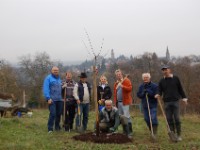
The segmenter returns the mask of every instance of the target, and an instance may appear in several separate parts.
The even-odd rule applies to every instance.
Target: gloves
[[[100,100],[98,101],[99,105],[102,105],[102,101]]]
[[[146,95],[147,91],[148,90],[144,88],[142,92],[142,95]]]
[[[66,88],[67,87],[67,83],[64,83],[62,86],[62,88]]]
[[[115,128],[114,127],[110,127],[112,128],[109,128],[109,131],[110,133],[115,132]]]
[[[105,99],[100,99],[102,100],[98,100],[99,105],[104,105],[104,103]]]
[[[162,97],[158,94],[156,94],[155,97],[156,99],[160,99],[158,98]]]
[[[184,105],[188,105],[188,101],[187,103],[188,99],[187,98],[183,98],[182,101],[186,104]]]

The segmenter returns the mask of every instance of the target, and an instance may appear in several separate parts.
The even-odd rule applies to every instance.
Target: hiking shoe
[[[54,132],[50,130],[49,132],[48,130],[48,134],[52,134]]]
[[[177,141],[182,141],[182,140],[181,136],[178,136],[177,139]]]

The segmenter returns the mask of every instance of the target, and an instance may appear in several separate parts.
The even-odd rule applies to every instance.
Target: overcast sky
[[[126,56],[143,54],[145,52],[155,52],[160,56],[164,56],[168,45],[171,55],[178,56],[190,55],[191,54],[200,55],[200,0],[0,0],[0,57],[12,62],[17,62],[20,56],[30,54],[34,55],[37,52],[45,51],[55,60],[67,61],[80,60],[85,60],[93,57],[88,55],[85,47],[82,41],[84,41],[89,49],[89,46],[84,29],[85,27],[89,34],[93,46],[97,54],[101,46],[102,40],[104,37],[104,42],[102,54],[109,52],[109,57],[111,49],[114,49],[116,57],[123,53]]]

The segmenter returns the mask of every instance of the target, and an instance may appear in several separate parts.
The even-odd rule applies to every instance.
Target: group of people
[[[164,103],[164,108],[167,121],[169,125],[170,131],[177,134],[176,135],[177,141],[182,141],[181,135],[181,131],[180,110],[179,101],[181,98],[184,102],[186,106],[187,104],[187,99],[180,81],[178,77],[172,74],[170,67],[168,65],[164,65],[161,69],[163,74],[163,76],[160,80],[158,84],[158,85],[152,82],[151,79],[151,75],[148,73],[143,73],[142,76],[143,82],[139,87],[137,94],[137,95],[142,101],[143,112],[145,121],[150,130],[152,130],[155,135],[157,134],[158,123],[157,114],[157,105],[158,101],[162,98]],[[152,128],[151,128],[151,124],[149,123],[152,123]]]
[[[67,132],[73,129],[74,120],[77,108],[77,105],[80,109],[80,112],[83,117],[82,126],[83,124],[83,129],[86,130],[87,128],[88,120],[89,108],[89,104],[91,100],[91,85],[86,81],[87,77],[86,73],[81,73],[79,82],[75,82],[72,78],[72,73],[70,72],[66,72],[66,79],[62,82],[59,75],[59,68],[57,67],[53,67],[50,74],[45,78],[43,86],[43,90],[46,101],[48,102],[49,108],[48,131],[50,133],[54,130],[58,132],[61,128],[60,124],[61,116],[62,115],[66,117],[62,119],[64,123],[63,126]],[[75,120],[76,122],[76,128],[78,127],[80,120],[78,116],[77,116]],[[53,128],[55,122],[55,126],[53,130]]]
[[[64,127],[66,131],[73,130],[74,117],[75,119],[75,125],[76,131],[81,122],[83,130],[87,130],[89,110],[91,99],[91,85],[87,81],[87,76],[84,72],[80,74],[80,82],[73,81],[71,72],[66,72],[66,79],[62,82],[59,76],[59,67],[53,67],[50,74],[45,78],[43,88],[45,98],[49,106],[48,132],[50,133],[54,130],[61,130],[60,121],[62,113],[65,117]],[[142,75],[143,83],[138,87],[137,95],[141,100],[143,109],[144,119],[151,132],[151,129],[156,136],[157,132],[158,126],[157,111],[157,102],[161,97],[163,98],[166,117],[171,131],[177,134],[177,140],[181,142],[181,125],[179,113],[179,99],[182,98],[186,105],[188,102],[180,81],[178,77],[172,74],[169,66],[164,66],[161,68],[163,76],[158,84],[152,82],[150,73],[143,73]],[[97,87],[97,98],[99,113],[99,130],[102,132],[114,133],[120,124],[122,125],[124,134],[131,138],[133,134],[132,124],[130,112],[130,106],[132,103],[132,83],[128,77],[123,75],[122,71],[119,69],[115,71],[116,80],[112,91],[109,85],[106,76],[102,75],[98,86]],[[79,108],[81,118],[80,116],[74,114],[78,114],[78,110]]]

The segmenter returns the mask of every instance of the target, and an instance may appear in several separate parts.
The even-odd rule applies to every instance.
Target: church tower
[[[169,50],[167,45],[166,55],[166,59],[169,63],[170,59],[170,55]]]
[[[114,54],[114,50],[112,48],[111,53],[111,60],[115,61],[114,60],[115,58]]]

